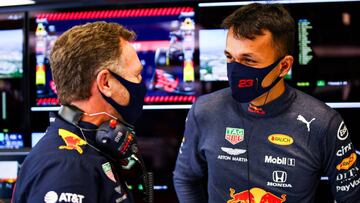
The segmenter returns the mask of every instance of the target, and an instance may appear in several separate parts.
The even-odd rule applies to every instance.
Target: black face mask
[[[132,125],[136,122],[141,115],[144,101],[144,99],[146,92],[146,87],[143,81],[143,80],[139,83],[133,83],[110,71],[110,72],[128,91],[130,95],[130,100],[128,105],[127,106],[123,106],[119,104],[114,100],[110,97],[108,97],[101,93],[104,99],[122,116],[126,123],[128,123]]]
[[[272,84],[265,88],[261,86],[261,84],[266,76],[275,68],[284,57],[281,57],[272,64],[266,67],[260,69],[244,65],[240,63],[235,62],[227,63],[227,73],[229,81],[230,86],[232,91],[232,95],[235,100],[241,103],[246,103],[251,101],[255,99],[261,95],[267,92],[279,82],[283,77],[277,77],[272,83]]]

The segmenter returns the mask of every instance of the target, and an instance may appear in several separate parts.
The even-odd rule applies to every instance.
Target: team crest
[[[114,175],[112,171],[111,164],[109,162],[105,162],[107,163],[102,164],[102,168],[107,177],[114,182],[116,182]]]

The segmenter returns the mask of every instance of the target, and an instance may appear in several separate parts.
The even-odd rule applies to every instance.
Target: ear
[[[292,67],[294,59],[293,56],[289,55],[288,55],[286,56],[285,56],[283,60],[280,63],[280,75],[278,76],[283,77],[290,71],[290,70]]]
[[[106,69],[102,69],[97,75],[96,80],[97,86],[100,92],[106,96],[109,97],[113,96],[112,95],[110,82],[109,81],[111,77],[111,73]]]

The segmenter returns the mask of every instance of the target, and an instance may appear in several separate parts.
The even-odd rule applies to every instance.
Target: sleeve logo
[[[59,146],[59,149],[75,150],[80,154],[84,153],[83,152],[83,150],[80,146],[88,144],[86,142],[75,134],[71,132],[64,129],[59,129],[59,136],[61,136],[66,145]]]
[[[115,176],[114,175],[112,171],[111,164],[109,162],[105,162],[107,163],[102,164],[102,168],[107,177],[114,182],[116,182]]]
[[[348,136],[349,132],[348,134],[348,130],[344,122],[342,121],[338,129],[337,134],[337,138],[340,140],[345,140]]]
[[[342,160],[342,162],[336,166],[336,169],[339,170],[348,170],[356,161],[356,157],[357,159],[356,153],[352,153],[350,156]]]

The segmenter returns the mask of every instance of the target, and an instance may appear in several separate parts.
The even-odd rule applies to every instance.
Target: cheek
[[[265,88],[271,85],[275,79],[279,76],[280,72],[279,71],[279,67],[275,68],[264,78],[264,79],[261,84],[262,87]]]
[[[113,99],[118,103],[123,106],[127,106],[128,105],[130,101],[130,97],[129,93],[125,87],[121,84],[119,84],[117,88],[116,88],[114,93],[113,91]]]

